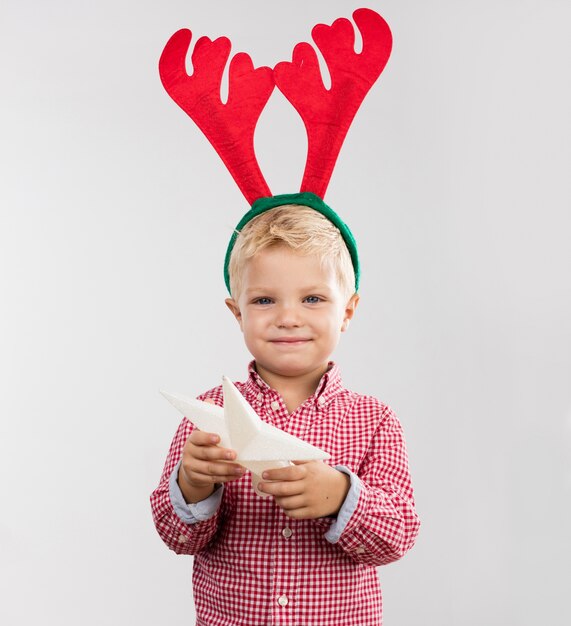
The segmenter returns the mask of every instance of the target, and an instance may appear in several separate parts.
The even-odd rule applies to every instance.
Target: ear
[[[350,321],[353,317],[359,301],[361,297],[356,293],[351,296],[345,308],[343,322],[341,328],[341,333],[346,331]]]
[[[242,315],[239,307],[237,302],[232,298],[228,298],[224,301],[226,305],[232,313],[238,322],[242,331]]]

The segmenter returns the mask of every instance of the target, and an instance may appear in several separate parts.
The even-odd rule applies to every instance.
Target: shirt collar
[[[310,397],[318,408],[324,408],[342,389],[342,383],[339,369],[336,363],[330,360],[328,369],[323,375],[319,382],[314,394]],[[278,394],[275,390],[271,389],[267,383],[263,380],[256,370],[255,363],[253,359],[248,366],[249,377],[246,383],[246,395],[252,395],[257,397],[259,393],[268,394]]]

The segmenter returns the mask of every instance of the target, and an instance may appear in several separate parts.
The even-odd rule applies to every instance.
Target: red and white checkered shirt
[[[343,465],[351,472],[352,492],[359,494],[342,521],[345,504],[336,519],[295,520],[287,517],[271,498],[260,498],[253,490],[249,473],[236,481],[225,484],[219,506],[209,519],[188,524],[176,512],[169,490],[169,480],[181,458],[184,445],[194,426],[185,418],[181,423],[171,445],[159,486],[151,496],[154,521],[159,534],[168,547],[177,553],[195,555],[193,581],[198,626],[258,626],[275,625],[318,626],[380,626],[382,622],[381,592],[375,567],[398,559],[412,547],[419,528],[414,502],[402,429],[392,410],[373,397],[360,395],[343,388],[337,366],[332,364],[313,395],[289,415],[282,398],[261,379],[251,362],[248,381],[235,384],[263,420],[330,453],[330,465]],[[218,387],[202,395],[200,399],[211,398],[221,407],[223,403],[222,388]]]

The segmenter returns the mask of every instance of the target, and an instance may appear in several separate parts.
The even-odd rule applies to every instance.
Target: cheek
[[[263,325],[263,321],[259,315],[248,315],[243,317],[242,322],[242,330],[246,335],[253,336],[259,333]]]
[[[333,339],[338,335],[341,330],[343,320],[339,319],[335,316],[330,316],[327,320],[323,320],[320,329],[323,336],[327,336],[328,338]]]

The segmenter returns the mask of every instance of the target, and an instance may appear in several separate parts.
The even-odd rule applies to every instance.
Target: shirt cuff
[[[345,499],[337,515],[338,516],[325,535],[325,539],[331,543],[337,543],[346,527],[351,517],[356,510],[362,485],[361,481],[358,476],[346,467],[338,464],[335,469],[348,475],[351,482],[349,490]]]
[[[215,490],[213,494],[204,500],[197,503],[190,504],[185,501],[178,483],[177,479],[181,461],[179,461],[171,474],[169,481],[169,492],[171,503],[178,517],[184,522],[188,524],[195,524],[209,519],[215,515],[220,505],[224,488],[225,487],[221,486]]]

